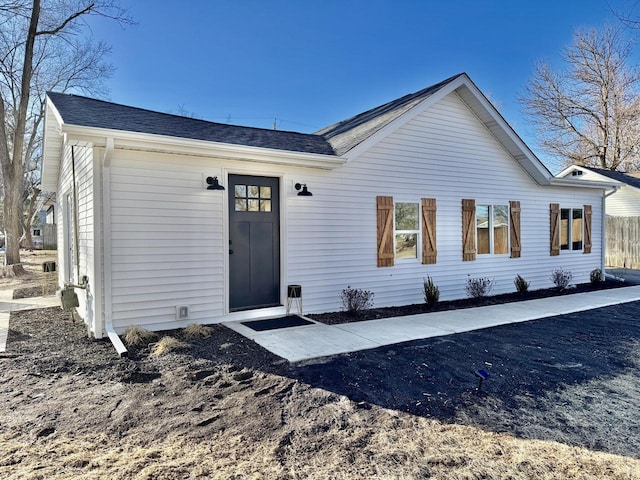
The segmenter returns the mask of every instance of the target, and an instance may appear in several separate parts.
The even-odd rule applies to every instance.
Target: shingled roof
[[[231,144],[327,155],[335,155],[334,150],[326,139],[319,135],[223,124],[136,108],[76,95],[49,92],[48,95],[66,125],[71,125],[160,135]]]
[[[315,133],[327,139],[338,155],[344,154],[409,110],[450,83],[464,74],[460,73],[434,85],[392,101],[320,130]]]
[[[636,188],[640,189],[640,178],[635,177],[623,172],[609,170],[592,167],[582,167],[593,172],[620,182]]]
[[[342,155],[463,74],[459,74],[427,88],[392,101],[310,134],[224,124],[152,111],[71,94],[49,92],[48,95],[65,124],[168,136],[289,151],[336,156]]]

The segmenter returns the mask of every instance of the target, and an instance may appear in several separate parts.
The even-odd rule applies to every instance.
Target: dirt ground
[[[342,478],[437,479],[640,479],[640,302],[530,322],[413,342],[330,358],[306,364],[291,365],[223,326],[212,326],[212,337],[188,339],[183,331],[163,332],[184,342],[181,349],[161,356],[152,355],[154,344],[131,350],[129,358],[118,358],[110,342],[88,340],[84,325],[57,308],[12,314],[7,350],[0,359],[0,479],[189,479],[193,478],[310,479]],[[479,367],[491,374],[478,394],[475,372]]]

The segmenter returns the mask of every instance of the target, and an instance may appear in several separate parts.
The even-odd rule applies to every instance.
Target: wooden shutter
[[[587,254],[591,253],[592,247],[592,205],[584,205],[584,236],[583,253]]]
[[[550,255],[555,256],[560,255],[560,208],[559,204],[552,203],[550,206]]]
[[[376,197],[377,205],[377,267],[388,267],[394,265],[394,248],[393,235],[394,231],[393,224],[393,209],[394,211],[393,197],[383,196]]]
[[[422,208],[422,264],[435,264],[437,256],[436,239],[436,199],[421,198]]]
[[[520,220],[521,210],[519,201],[509,201],[510,229],[510,258],[519,258],[521,255],[521,237]]]
[[[476,259],[476,246],[475,223],[475,200],[471,199],[462,199],[462,234],[463,256],[463,261],[472,261]]]

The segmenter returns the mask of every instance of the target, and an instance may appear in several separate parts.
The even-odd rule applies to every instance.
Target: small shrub
[[[372,307],[373,305],[373,301],[374,293],[370,291],[349,287],[343,289],[340,295],[341,300],[344,310],[355,317],[361,312]]]
[[[439,290],[438,286],[434,283],[432,278],[428,275],[423,282],[423,286],[425,303],[429,306],[433,306],[437,304],[439,300]]]
[[[153,346],[151,353],[152,356],[161,356],[166,354],[186,347],[188,345],[173,337],[165,336],[156,343]]]
[[[481,298],[487,296],[495,284],[495,280],[487,277],[480,277],[478,278],[468,278],[466,282],[465,289],[468,296],[474,298]]]
[[[560,269],[553,270],[551,275],[551,279],[554,284],[561,290],[566,289],[569,285],[573,277],[572,273],[570,271],[559,268]]]
[[[597,268],[590,272],[590,282],[593,284],[597,284],[605,280],[601,269]]]
[[[184,334],[185,338],[190,339],[194,339],[207,338],[211,336],[213,331],[211,327],[200,325],[202,324],[191,324],[184,328]]]
[[[157,335],[155,333],[140,327],[134,326],[129,326],[125,331],[123,338],[124,342],[129,346],[146,346],[153,342],[157,339]]]
[[[515,278],[514,280],[514,284],[518,293],[524,293],[528,292],[530,286],[530,282],[526,281],[522,276],[518,274]]]

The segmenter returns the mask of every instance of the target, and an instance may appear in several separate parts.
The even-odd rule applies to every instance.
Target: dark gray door
[[[280,261],[279,178],[238,175],[230,175],[228,184],[229,206],[229,271],[230,279],[229,306],[232,311],[280,305]]]

